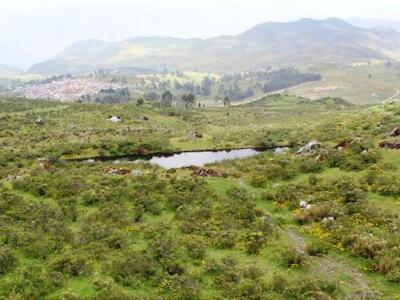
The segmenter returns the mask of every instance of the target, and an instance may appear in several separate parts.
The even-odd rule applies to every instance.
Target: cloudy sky
[[[269,21],[292,21],[303,17],[324,18],[333,16],[345,18],[354,17],[387,19],[400,21],[400,1],[395,0],[240,0],[0,0],[0,26],[4,29],[0,33],[0,54],[3,50],[3,57],[9,53],[24,53],[28,57],[26,62],[21,61],[20,65],[24,65],[50,57],[76,41],[84,39],[100,39],[108,41],[116,41],[135,36],[156,36],[193,37],[205,38],[225,34],[237,34],[258,23]]]

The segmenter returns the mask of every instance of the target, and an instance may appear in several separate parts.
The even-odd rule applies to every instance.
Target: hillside
[[[29,69],[30,73],[44,74],[89,72],[99,68],[113,69],[124,68],[134,68],[194,70],[218,72],[222,73],[240,71],[268,66],[272,64],[280,66],[324,62],[356,62],[375,59],[385,60],[400,57],[400,33],[377,29],[361,29],[339,19],[331,18],[323,20],[304,19],[289,23],[278,23],[270,22],[258,25],[237,36],[222,36],[205,40],[197,39],[181,39],[156,37],[132,38],[116,43],[109,43],[97,40],[90,40],[78,42],[51,59],[33,66]]]
[[[207,109],[176,109],[157,107],[147,103],[139,107],[131,103],[118,105],[70,104],[0,98],[0,233],[0,299],[83,299],[87,300],[108,299],[239,299],[395,299],[400,292],[399,207],[399,150],[380,148],[381,141],[400,142],[396,127],[400,125],[400,105],[394,103],[365,108],[354,107],[339,98],[327,98],[316,101],[290,96],[274,95],[244,106]],[[291,148],[262,152],[255,156],[208,165],[199,173],[194,169],[166,169],[144,161],[115,160],[118,155],[137,153],[138,151],[163,152],[259,146],[270,147],[284,144]],[[109,115],[121,116],[119,122],[109,122]],[[110,160],[88,159],[95,156],[109,156]],[[303,148],[310,140],[317,140],[312,148]]]
[[[3,77],[7,77],[20,75],[24,72],[22,70],[12,67],[8,67],[10,66],[0,64],[0,78]]]
[[[400,22],[398,21],[387,20],[381,19],[373,19],[355,18],[351,18],[347,20],[347,21],[355,26],[368,29],[375,28],[381,28],[392,29],[397,31],[400,32]]]

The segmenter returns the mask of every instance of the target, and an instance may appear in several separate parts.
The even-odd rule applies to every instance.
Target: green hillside
[[[382,140],[400,144],[400,138],[389,134],[400,122],[400,105],[396,103],[360,108],[338,98],[326,98],[315,101],[293,96],[274,95],[253,103],[234,107],[193,109],[156,107],[148,103],[139,107],[134,103],[115,105],[75,104],[0,99],[0,299],[366,299],[395,299],[400,293],[399,228],[399,150],[381,149],[378,145]],[[205,167],[212,176],[203,177],[188,169],[166,170],[146,162],[72,161],[67,159],[142,153],[249,147],[272,147],[287,144],[290,148],[284,155],[267,151],[251,158],[227,161]],[[298,154],[299,148],[316,139],[319,147]],[[113,124],[107,119],[113,114],[122,120]]]

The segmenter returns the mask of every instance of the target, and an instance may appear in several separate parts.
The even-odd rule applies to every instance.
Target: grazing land
[[[0,298],[5,299],[395,299],[400,293],[399,177],[400,151],[380,147],[382,140],[395,146],[400,143],[395,127],[400,126],[400,105],[395,102],[366,107],[357,107],[340,98],[310,99],[276,94],[248,104],[221,108],[164,108],[147,101],[139,107],[133,102],[111,105],[27,101],[5,98],[0,100]],[[167,170],[143,161],[100,161],[97,157],[114,157],[133,154],[250,147],[273,149],[280,146],[289,147],[283,152],[267,151],[251,158],[235,160],[205,166],[206,172],[197,172],[195,168]],[[119,122],[109,121],[113,115]]]

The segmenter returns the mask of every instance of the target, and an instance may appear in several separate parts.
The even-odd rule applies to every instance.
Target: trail
[[[396,93],[392,96],[383,101],[382,103],[386,103],[390,102],[395,99],[400,95],[400,90],[398,89],[396,89]]]
[[[262,94],[263,95],[259,96],[245,100],[234,102],[230,104],[233,106],[237,106],[254,102],[264,99],[266,97],[271,95],[278,94],[291,91],[313,82],[304,82],[304,83],[294,86],[284,89],[274,91]]]
[[[308,254],[306,248],[307,248],[307,244],[303,237],[294,230],[292,229],[283,229],[282,227],[281,233],[286,236],[296,250],[305,255],[311,263],[309,267],[316,274],[324,278],[331,278],[337,276],[340,274],[347,276],[347,281],[341,283],[348,286],[355,286],[359,288],[359,292],[348,295],[343,299],[376,299],[377,295],[370,289],[367,281],[363,274],[354,267],[350,265],[345,261],[341,259],[326,255],[319,257],[313,257]]]

